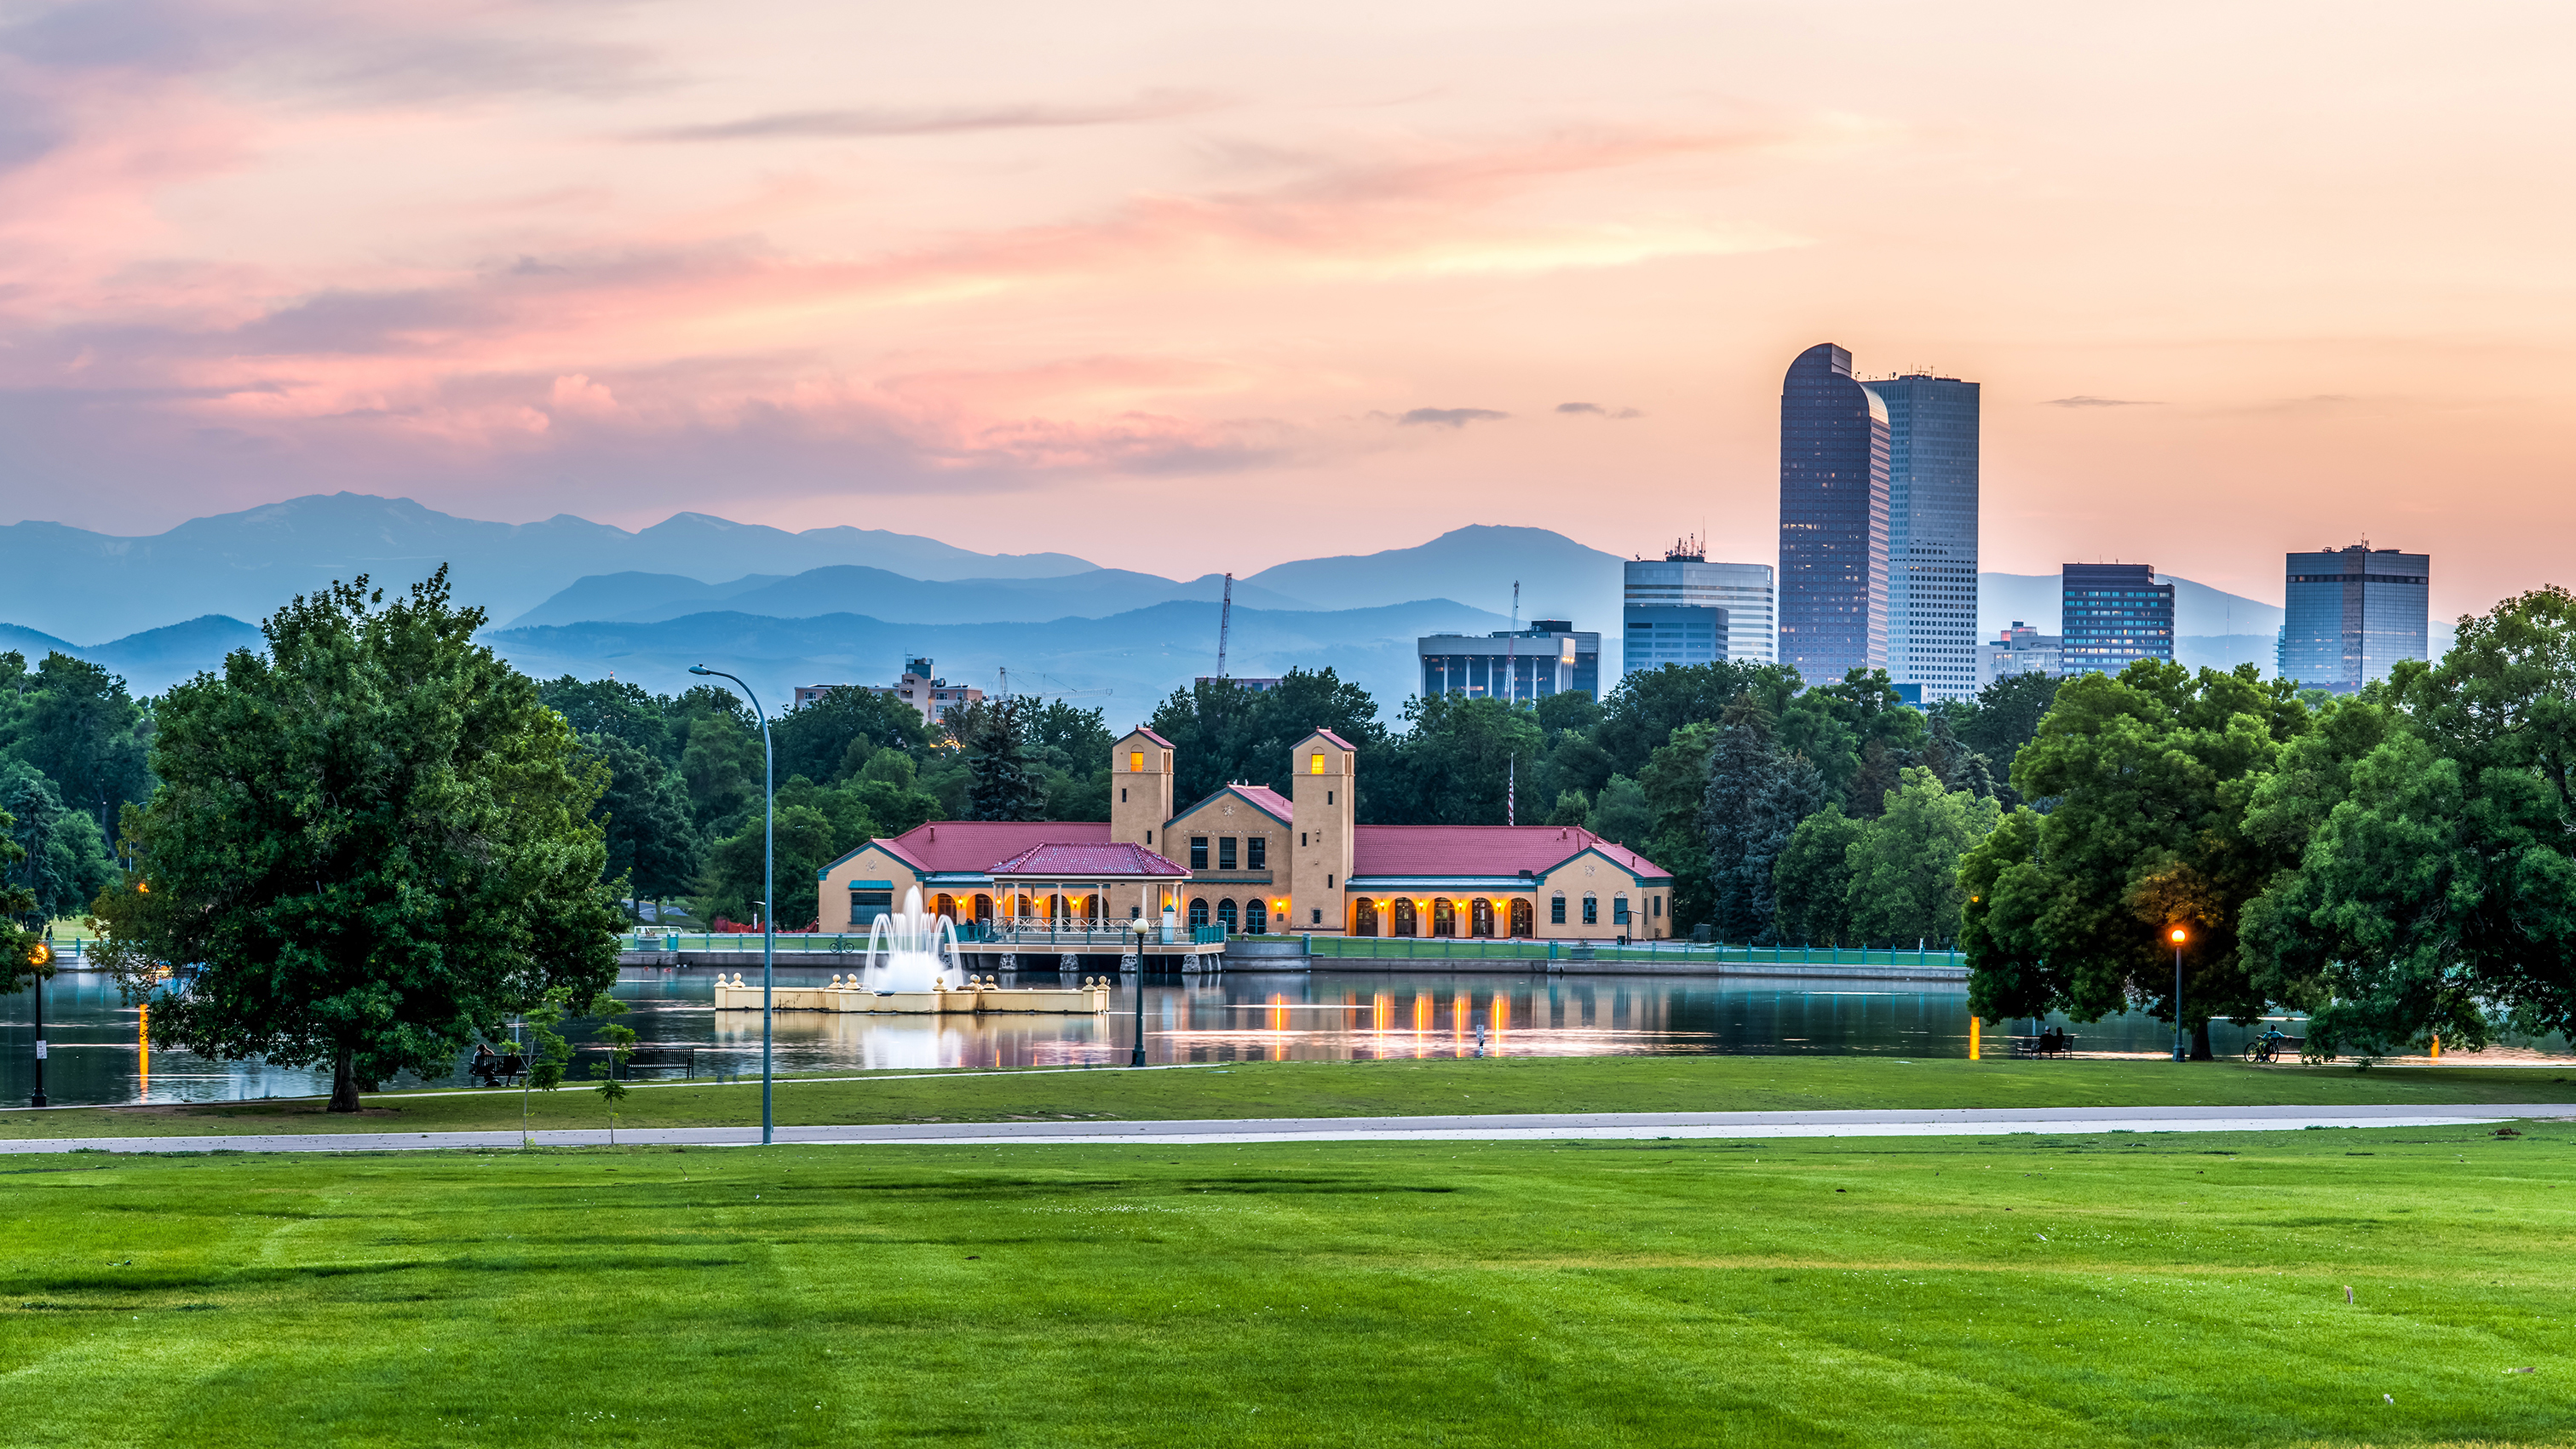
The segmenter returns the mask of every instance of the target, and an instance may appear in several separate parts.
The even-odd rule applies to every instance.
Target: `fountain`
[[[786,1011],[929,1013],[1017,1012],[1090,1013],[1108,1009],[1109,979],[1085,979],[1079,988],[1002,988],[995,978],[966,975],[952,920],[924,911],[919,887],[909,889],[902,912],[878,915],[871,929],[863,972],[833,976],[830,986],[781,988],[772,992],[772,1009]],[[720,973],[715,984],[715,1005],[719,1011],[760,1009],[761,989],[744,985],[738,972],[729,981]]]

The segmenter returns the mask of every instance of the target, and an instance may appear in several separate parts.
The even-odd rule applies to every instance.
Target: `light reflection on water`
[[[1413,1059],[1475,1055],[1511,1056],[1757,1053],[1964,1057],[1969,1047],[1965,988],[1940,984],[1712,977],[1314,972],[1148,978],[1145,1001],[1147,1057],[1152,1062]],[[1134,998],[1122,983],[1106,1015],[908,1016],[779,1012],[773,1051],[779,1072],[1124,1064],[1131,1052]],[[167,1048],[143,1055],[138,1016],[103,975],[64,973],[46,991],[48,1092],[54,1103],[171,1102],[305,1095],[328,1091],[328,1073],[256,1063],[219,1063]],[[713,1011],[712,972],[629,967],[617,988],[644,1046],[698,1047],[701,1073],[721,1057],[735,1070],[758,1070],[759,1013]],[[32,1084],[29,992],[8,998],[0,1031],[0,1105],[23,1105]],[[2150,1055],[2170,1048],[2170,1028],[2134,1013],[2089,1024],[2046,1021],[2075,1031],[2082,1051]],[[2241,1050],[2249,1029],[2213,1023],[2213,1050],[2225,1057]],[[822,985],[832,972],[796,966],[776,973],[781,985]],[[1989,1050],[2001,1055],[1999,1037],[2032,1029],[2018,1021],[1988,1033]],[[677,1068],[639,1070],[640,1077],[678,1076]],[[406,1075],[386,1087],[420,1085]]]

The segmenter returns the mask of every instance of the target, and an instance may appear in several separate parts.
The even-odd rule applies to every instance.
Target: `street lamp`
[[[29,953],[30,965],[40,968],[33,980],[34,1077],[30,1107],[43,1108],[49,1105],[44,1084],[44,1072],[47,1050],[42,1014],[44,987],[47,973],[42,970],[51,960],[51,951],[48,945],[38,941]]]
[[[774,1134],[772,1044],[772,1009],[774,957],[774,911],[764,899],[762,914],[763,929],[762,1016],[762,1144],[771,1144]],[[774,759],[769,722],[753,691],[740,677],[694,664],[688,669],[692,675],[720,677],[733,681],[750,701],[761,720],[764,745],[764,896],[774,896]]]
[[[2175,1017],[2175,1039],[2173,1060],[2180,1063],[2186,1060],[2182,1006],[2183,979],[2182,949],[2188,935],[2184,927],[2176,925],[2168,932],[2174,953],[2174,984],[2173,1001]]]
[[[1134,984],[1135,1004],[1135,1025],[1130,1066],[1140,1068],[1146,1065],[1144,1038],[1144,948],[1147,935],[1154,929],[1147,918],[1141,915],[1131,922],[1131,928],[1137,937],[1137,965]]]

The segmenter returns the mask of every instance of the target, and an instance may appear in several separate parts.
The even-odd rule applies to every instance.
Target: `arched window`
[[[1585,925],[1597,925],[1599,921],[1599,911],[1597,895],[1587,893],[1582,897],[1581,908],[1581,923]]]
[[[1510,904],[1510,935],[1515,938],[1529,938],[1534,936],[1533,919],[1534,914],[1533,903],[1527,899],[1514,899]]]
[[[1480,938],[1491,938],[1494,933],[1494,915],[1492,903],[1488,898],[1472,898],[1470,916],[1470,936]]]
[[[1377,905],[1373,898],[1360,897],[1353,903],[1353,935],[1364,937],[1377,937],[1380,925]],[[1257,912],[1261,908],[1261,904],[1256,902],[1254,908]]]
[[[1097,922],[1104,916],[1104,898],[1097,894],[1090,894],[1083,897],[1083,915],[1088,921]]]
[[[1417,934],[1417,914],[1415,902],[1410,897],[1399,897],[1394,899],[1391,906],[1392,925],[1389,935],[1398,938],[1414,938]]]
[[[1047,902],[1049,919],[1053,922],[1061,923],[1068,919],[1070,913],[1066,897],[1059,894],[1050,894]]]
[[[1258,935],[1266,934],[1268,917],[1267,902],[1256,898],[1246,904],[1245,929],[1247,934]],[[1374,934],[1375,927],[1374,916],[1372,911],[1369,934]]]
[[[1193,927],[1209,925],[1209,905],[1204,897],[1192,897],[1188,907],[1188,924]]]
[[[1430,934],[1434,937],[1455,937],[1457,933],[1454,903],[1447,898],[1436,898],[1431,902],[1432,921]]]
[[[1553,894],[1550,905],[1550,924],[1555,925],[1562,925],[1567,923],[1567,905],[1565,896],[1561,891]]]
[[[1223,898],[1218,902],[1216,912],[1217,921],[1230,933],[1236,931],[1238,924],[1237,903],[1230,898]]]
[[[955,920],[956,908],[955,898],[949,894],[943,893],[934,897],[933,914]]]

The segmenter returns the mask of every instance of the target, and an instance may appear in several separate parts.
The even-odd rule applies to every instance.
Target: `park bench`
[[[2035,1035],[2009,1037],[2010,1050],[2015,1058],[2041,1058],[2071,1056],[2078,1038],[2072,1033],[2053,1032]]]
[[[487,1086],[500,1086],[514,1084],[525,1071],[525,1061],[519,1053],[509,1052],[478,1060],[469,1064],[468,1076]]]

